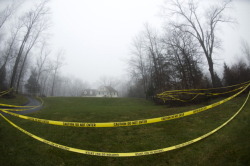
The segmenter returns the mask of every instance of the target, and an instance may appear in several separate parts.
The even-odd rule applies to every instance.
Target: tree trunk
[[[24,66],[27,59],[28,53],[28,51],[25,56],[24,60],[21,67],[18,79],[17,83],[16,92],[18,95],[18,92],[20,84],[21,79],[23,72]]]
[[[209,67],[209,71],[211,76],[212,86],[215,87],[216,87],[215,81],[214,70],[213,66],[213,62],[211,58],[207,58]]]
[[[54,96],[54,92],[55,82],[57,71],[56,69],[54,75],[53,80],[51,94],[51,96]]]
[[[30,29],[29,29],[26,34],[21,45],[16,59],[15,64],[13,68],[13,70],[10,84],[10,88],[14,88],[14,85],[16,78],[17,71],[18,67],[23,51],[25,45],[27,40],[28,40],[29,35],[30,33]]]

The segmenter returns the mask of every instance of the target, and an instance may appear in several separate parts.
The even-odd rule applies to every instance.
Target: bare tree
[[[220,43],[216,33],[216,31],[218,28],[219,24],[233,22],[232,18],[225,16],[224,12],[228,7],[232,0],[225,1],[217,5],[213,5],[208,7],[203,17],[199,17],[201,13],[198,13],[199,6],[197,1],[189,0],[187,3],[183,1],[177,0],[171,0],[172,4],[171,8],[168,8],[171,12],[182,19],[183,21],[179,23],[175,21],[172,23],[174,27],[180,30],[193,36],[200,45],[205,56],[208,64],[212,82],[213,86],[215,86],[215,77],[214,66],[213,55],[214,49],[219,47]]]
[[[152,77],[151,84],[152,89],[156,89],[157,91],[161,91],[165,89],[166,85],[164,84],[168,81],[165,81],[165,79],[168,79],[167,73],[164,70],[164,48],[161,41],[161,37],[160,37],[158,32],[152,28],[147,24],[145,26],[145,33],[144,31],[145,37],[145,48],[149,57],[149,63],[152,63],[151,76]],[[154,94],[149,94],[152,95]]]
[[[82,81],[82,80],[77,78],[73,78],[72,80],[71,78],[71,84],[69,86],[71,87],[67,88],[70,90],[68,92],[66,92],[72,96],[81,96],[82,92],[82,90],[87,88],[88,86],[87,84]]]
[[[63,65],[63,57],[64,51],[62,50],[60,50],[57,55],[53,65],[53,72],[54,70],[53,74],[52,83],[51,94],[49,95],[54,96],[54,94],[56,82],[57,77],[59,70]]]
[[[101,86],[109,86],[114,88],[119,85],[120,81],[117,79],[113,77],[107,76],[104,76],[100,77],[99,81],[98,81]]]
[[[0,12],[0,31],[1,29],[4,25],[10,18],[17,9],[21,4],[20,2],[17,3],[16,1],[12,1],[11,4],[10,4]]]
[[[168,72],[166,71],[167,67],[164,55],[165,53],[164,46],[161,40],[161,37],[158,32],[147,24],[143,27],[145,28],[143,32],[138,36],[137,36],[132,44],[132,52],[133,57],[129,60],[130,72],[132,75],[135,84],[130,84],[135,88],[140,86],[137,85],[141,84],[143,90],[146,97],[152,96],[156,93],[165,89],[167,86],[169,78]]]
[[[20,61],[21,64],[23,64],[18,67],[18,72],[19,74],[17,76],[18,80],[17,84],[18,82],[18,87],[16,87],[16,93],[18,94],[19,92],[23,92],[24,83],[27,81],[25,80],[29,78],[27,76],[29,69],[30,71],[30,67],[32,64],[32,62],[30,58],[28,56],[25,60],[25,57],[22,57]],[[31,70],[32,72],[32,69]],[[21,71],[23,72],[20,72]]]
[[[22,26],[23,25],[18,25],[12,30],[11,35],[9,39],[6,43],[6,49],[3,54],[2,59],[1,59],[3,63],[0,65],[2,65],[0,69],[0,75],[1,75],[7,64],[11,58],[14,58],[14,47],[15,47],[18,34]]]
[[[241,50],[243,54],[247,59],[248,60],[248,64],[250,67],[250,48],[249,44],[246,40],[242,40],[241,43]]]
[[[34,31],[26,45],[27,47],[24,53],[24,59],[22,64],[21,67],[19,74],[19,75],[17,82],[16,91],[18,94],[18,91],[20,83],[21,77],[23,73],[23,71],[24,65],[31,50],[37,42],[39,37],[40,37],[41,33],[45,31],[48,27],[47,20],[46,20],[42,22],[40,22],[42,23],[38,25],[38,28],[36,28],[36,31]],[[40,75],[38,72],[38,76]]]
[[[50,94],[51,88],[50,81],[52,77],[53,66],[52,63],[51,64],[49,60],[46,64],[47,64],[45,71],[44,69],[39,78],[40,81],[39,82],[40,86],[41,84],[40,95],[50,95],[51,93]]]
[[[49,54],[50,56],[51,50],[47,49],[46,42],[44,41],[43,40],[42,44],[39,57],[37,58],[36,63],[38,75],[37,80],[38,83],[40,80],[40,76],[41,78],[42,73],[48,70],[49,70],[49,66],[46,66],[46,64],[48,61],[49,59],[48,58]]]
[[[134,40],[132,45],[133,47],[131,54],[132,52],[133,57],[129,60],[130,72],[131,73],[133,77],[138,77],[142,79],[144,94],[146,94],[147,89],[149,85],[150,76],[148,71],[150,67],[148,63],[148,57],[144,49],[144,40],[142,35],[138,35]]]
[[[10,38],[7,40],[6,45],[6,46],[3,51],[0,52],[0,61],[1,59],[0,66],[1,64],[0,71],[0,75],[1,79],[5,79],[1,76],[3,76],[5,71],[6,71],[6,66],[7,64],[13,56],[13,49],[16,43],[16,39],[19,31],[21,27],[19,25],[15,28],[17,29],[12,29],[11,32]],[[10,4],[1,11],[0,12],[0,32],[2,31],[5,24],[11,17],[15,12],[17,9],[21,4],[20,1],[18,4],[16,1],[12,1]],[[0,45],[4,37],[1,33],[0,36]],[[3,33],[6,34],[6,33],[7,32]]]
[[[169,61],[172,67],[173,72],[169,74],[175,73],[179,73],[174,75],[174,77],[178,78],[182,85],[179,87],[174,87],[177,88],[185,89],[192,88],[197,88],[199,85],[202,79],[202,73],[200,70],[198,65],[200,61],[199,53],[197,44],[195,44],[194,39],[190,34],[184,32],[174,28],[172,28],[167,30],[167,34],[163,41],[166,45],[167,53],[167,58],[166,56],[167,61]],[[178,86],[178,82],[175,82],[175,86],[177,84]]]
[[[47,5],[48,1],[46,0],[44,1],[43,1],[39,4],[33,9],[26,13],[25,14],[24,16],[20,18],[20,21],[23,22],[23,27],[24,35],[20,45],[19,49],[15,62],[12,73],[10,85],[11,88],[14,87],[17,75],[17,71],[20,61],[22,55],[29,39],[32,37],[33,32],[37,30],[37,27],[39,27],[39,25],[43,24],[44,20],[49,13],[49,10],[46,5]]]

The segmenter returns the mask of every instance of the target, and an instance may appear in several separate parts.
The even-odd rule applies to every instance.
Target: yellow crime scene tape
[[[0,92],[0,94],[8,92],[9,92],[14,88],[10,88],[10,89],[3,91]]]
[[[6,110],[17,111],[21,111],[34,109],[43,105],[44,103],[44,102],[39,96],[39,100],[41,101],[41,104],[37,106],[22,106],[12,105],[4,104],[0,104],[0,106],[11,107],[16,108],[14,109],[0,109],[1,110]],[[22,109],[23,108],[28,108],[26,109]],[[21,109],[19,109],[20,107]]]
[[[12,91],[13,88],[11,88],[5,91],[0,92],[0,97],[6,94],[7,94]]]
[[[241,89],[249,84],[246,84],[238,88],[236,88],[232,90],[224,92],[217,93],[207,92],[185,92],[187,91],[181,92],[172,92],[161,94],[156,94],[160,96],[169,95],[175,95],[184,94],[197,95],[197,94],[201,95],[214,96],[218,95],[225,94],[237,91],[237,90]]]
[[[8,92],[10,90],[4,90],[6,91],[1,91],[0,94]]]
[[[160,95],[161,94],[175,92],[173,93],[180,92],[195,91],[206,91],[210,90],[223,89],[229,88],[242,85],[246,85],[250,83],[250,81],[246,81],[248,82],[244,82],[239,84],[223,87],[214,88],[202,89],[190,89],[176,90],[165,91],[159,94]]]
[[[225,87],[216,88],[204,89],[190,89],[178,90],[166,91],[162,93],[156,95],[156,97],[162,100],[163,100],[164,104],[167,101],[175,101],[188,102],[192,101],[197,98],[197,97],[201,95],[208,96],[214,96],[231,93],[239,90],[243,88],[249,84],[249,82],[250,81],[239,84]],[[234,87],[242,85],[244,86],[242,86],[229,91],[217,93],[213,92],[206,92],[208,91],[216,89],[221,89]],[[196,95],[190,99],[186,99],[186,100],[180,98],[179,95],[184,95],[182,94],[187,95]],[[198,92],[200,91],[206,91],[204,92]]]
[[[225,94],[230,93],[237,91],[239,91],[241,89],[245,88],[247,85],[243,86],[242,86],[238,88],[234,89],[230,91],[218,93],[196,93],[184,92],[180,92],[173,94],[171,93],[167,94],[169,93],[162,94],[158,94],[157,97],[158,98],[164,101],[164,102],[167,101],[173,101],[175,100],[183,102],[189,102],[195,99],[200,95],[213,96]],[[188,100],[184,100],[176,97],[175,96],[179,94],[184,94],[195,95],[194,97]]]
[[[17,108],[23,108],[30,107],[28,108],[33,107],[38,107],[36,106],[22,106],[12,105],[4,104],[0,104],[0,106],[12,107]]]
[[[204,111],[222,104],[232,99],[242,93],[250,84],[249,83],[246,87],[239,92],[230,97],[215,103],[189,111],[171,115],[166,116],[162,117],[147,119],[130,121],[118,122],[105,122],[101,123],[81,122],[74,122],[56,121],[52,120],[42,119],[26,116],[13,113],[5,110],[1,110],[1,111],[14,116],[24,119],[33,121],[47,124],[64,126],[79,127],[113,127],[130,126],[147,124],[160,122],[170,120],[179,118],[191,115]]]
[[[137,156],[150,155],[154,154],[161,153],[177,149],[184,147],[199,141],[213,134],[225,126],[237,116],[243,108],[247,102],[248,101],[250,92],[249,93],[245,101],[238,111],[229,119],[221,125],[213,130],[201,136],[186,142],[172,146],[160,149],[153,150],[147,151],[135,152],[121,153],[105,152],[101,152],[86,150],[70,147],[64,145],[58,144],[54,142],[44,139],[33,134],[29,132],[18,126],[12,122],[0,113],[1,116],[10,124],[19,130],[31,137],[39,141],[57,148],[62,149],[68,151],[84,154],[89,155],[99,156],[114,157],[133,157]]]

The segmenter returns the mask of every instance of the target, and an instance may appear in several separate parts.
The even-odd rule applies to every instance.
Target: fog
[[[153,24],[157,27],[161,27],[161,19],[158,15],[161,1],[156,2],[152,0],[124,0],[120,1],[112,0],[75,1],[59,0],[54,0],[51,4],[51,9],[53,14],[52,18],[53,22],[52,36],[52,43],[57,47],[63,47],[66,51],[67,55],[66,58],[67,64],[64,68],[65,72],[76,76],[91,83],[96,82],[101,76],[110,76],[120,78],[127,74],[126,71],[127,67],[126,62],[130,54],[130,46],[135,35],[142,30],[144,23],[149,22]]]
[[[144,23],[148,23],[156,28],[161,28],[166,18],[161,16],[161,8],[164,4],[164,0],[123,0],[119,1],[115,0],[100,0],[82,1],[54,0],[51,4],[53,26],[51,31],[52,35],[52,43],[57,47],[63,47],[66,51],[66,65],[63,69],[66,73],[71,74],[89,82],[93,83],[103,76],[110,76],[122,78],[127,74],[127,60],[131,55],[130,51],[132,40],[143,28]],[[248,18],[250,9],[250,1],[244,0],[236,0],[232,5],[232,9],[230,9],[230,15],[236,18],[238,24],[224,27],[221,31],[222,50],[217,51],[219,55],[217,69],[221,70],[221,64],[225,61],[230,64],[237,59],[240,52],[240,43],[242,39],[250,41],[250,19]]]
[[[45,40],[51,52],[50,58],[55,61],[58,52],[61,52],[62,64],[59,70],[61,76],[84,82],[84,85],[89,88],[95,88],[101,85],[105,79],[112,79],[120,83],[115,83],[116,85],[126,83],[130,80],[130,70],[131,66],[127,65],[132,56],[133,45],[133,41],[145,28],[145,23],[160,33],[164,28],[169,20],[175,16],[164,15],[164,8],[168,8],[167,0],[78,0],[50,0],[48,6],[50,9],[50,26],[45,36]],[[213,54],[215,71],[221,78],[223,73],[223,66],[224,62],[230,66],[241,60],[248,60],[242,54],[241,46],[242,40],[250,44],[250,19],[248,18],[250,13],[250,0],[234,0],[225,12],[225,14],[236,20],[234,22],[220,26],[217,33],[221,41],[221,49],[215,49]],[[21,4],[8,25],[3,28],[7,33],[9,28],[21,14],[30,9],[36,3],[32,0],[15,1]],[[36,60],[35,55],[40,51],[37,45],[32,51],[32,56],[29,60],[30,64]],[[198,2],[205,8],[210,3],[223,2],[221,1],[208,1],[202,0]],[[202,71],[209,77],[207,62],[204,60],[202,65]],[[1,10],[12,1],[0,0]],[[24,80],[29,78],[29,74],[27,74]],[[3,42],[1,41],[1,49],[3,49]],[[2,33],[7,38],[8,34]]]

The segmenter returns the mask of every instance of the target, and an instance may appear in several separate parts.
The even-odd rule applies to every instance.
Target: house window
[[[87,95],[87,91],[84,91],[84,95]]]

